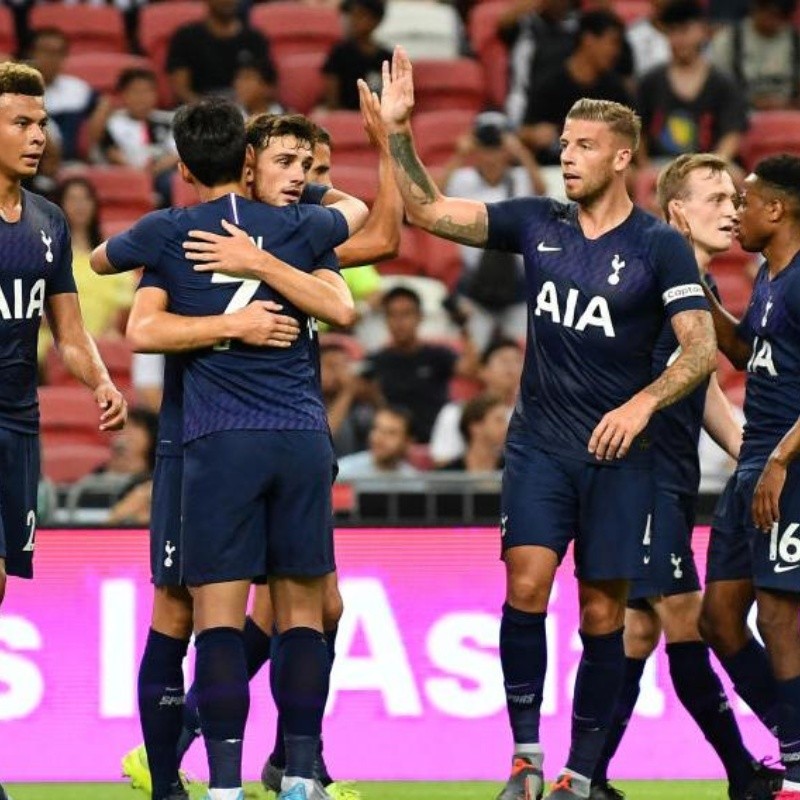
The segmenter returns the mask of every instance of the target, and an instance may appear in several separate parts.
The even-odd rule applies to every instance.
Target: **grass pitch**
[[[358,783],[364,800],[494,800],[501,785],[489,782],[455,783],[370,783]],[[5,787],[14,800],[146,800],[143,793],[133,790],[126,783],[112,783],[66,784],[45,783],[41,784],[9,784]],[[619,782],[618,787],[626,792],[628,800],[727,800],[726,785],[720,782],[661,781],[657,782]],[[256,800],[275,799],[273,794],[265,792],[259,784],[249,784],[246,797]],[[203,788],[192,789],[193,800],[203,797]]]

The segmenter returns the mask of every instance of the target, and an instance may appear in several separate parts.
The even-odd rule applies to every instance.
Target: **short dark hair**
[[[459,423],[459,430],[462,436],[467,443],[471,442],[470,435],[470,429],[473,424],[483,421],[489,412],[497,406],[503,405],[502,401],[494,395],[487,393],[482,393],[472,398],[468,401],[464,405]]]
[[[241,180],[246,152],[246,136],[244,120],[239,108],[233,102],[217,97],[211,97],[179,108],[175,115],[173,129],[176,146],[181,160],[193,176],[204,186],[214,186]]]
[[[622,35],[625,30],[624,24],[620,18],[612,12],[606,10],[598,9],[582,13],[579,19],[576,41],[580,42],[586,34],[590,34],[594,36],[601,36],[609,30],[616,30]]]
[[[88,230],[89,243],[92,248],[96,247],[104,240],[101,234],[99,210],[100,203],[97,191],[92,183],[85,177],[81,175],[74,175],[65,179],[59,183],[52,199],[63,210],[65,196],[72,187],[79,186],[86,190],[94,205],[94,210],[89,221]]]
[[[385,311],[393,301],[399,298],[403,298],[411,300],[420,312],[422,309],[422,303],[420,295],[414,290],[406,286],[399,285],[386,292],[382,299],[382,305]]]
[[[751,5],[753,9],[774,9],[782,16],[789,18],[793,16],[797,7],[797,0],[752,0]]]
[[[379,23],[385,15],[386,8],[384,0],[344,0],[340,7],[341,12],[348,13],[356,7],[360,7],[370,13]]]
[[[388,413],[402,421],[405,428],[405,433],[407,437],[411,438],[414,426],[414,418],[412,412],[407,407],[398,405],[389,404],[380,406],[376,409],[375,416],[382,412]]]
[[[53,26],[47,26],[32,30],[28,36],[26,52],[30,53],[34,46],[38,43],[40,39],[49,38],[58,38],[66,45],[65,49],[69,50],[69,41],[66,35],[60,28]]]
[[[320,144],[325,145],[332,149],[332,139],[330,133],[322,126],[318,124],[315,124],[315,144]]]
[[[480,359],[480,363],[483,367],[489,362],[494,354],[501,350],[511,348],[520,353],[524,350],[520,343],[514,339],[506,337],[495,337],[490,341],[488,345],[481,354]]]
[[[793,209],[793,214],[796,218],[800,218],[800,157],[788,154],[781,154],[765,158],[756,164],[753,172],[762,182],[775,192],[792,201]]]
[[[680,25],[696,21],[702,21],[706,19],[707,15],[702,3],[697,0],[673,0],[662,10],[659,16],[659,20],[664,26]]]
[[[45,92],[44,80],[40,72],[31,66],[14,62],[5,62],[0,65],[0,94],[15,94],[33,97],[43,97]]]
[[[249,119],[246,126],[246,141],[257,151],[267,148],[272,139],[287,136],[294,136],[300,143],[307,143],[312,150],[316,142],[316,125],[302,114],[260,114]]]
[[[137,80],[145,80],[151,83],[152,85],[157,86],[157,76],[153,71],[145,67],[131,67],[123,70],[119,75],[116,84],[116,90],[118,93],[123,91],[132,83]]]
[[[245,71],[254,71],[266,84],[276,84],[278,77],[274,64],[268,59],[264,58],[258,58],[258,59],[246,61],[240,64],[236,70],[236,74]]]

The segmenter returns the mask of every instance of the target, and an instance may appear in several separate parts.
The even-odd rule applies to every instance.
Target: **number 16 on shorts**
[[[769,560],[774,563],[773,570],[777,574],[794,570],[800,567],[800,535],[797,535],[800,528],[800,523],[789,523],[781,533],[780,528],[780,523],[776,522],[773,526],[770,533]]]

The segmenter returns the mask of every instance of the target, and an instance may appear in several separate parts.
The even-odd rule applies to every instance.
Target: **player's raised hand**
[[[263,347],[287,348],[297,339],[300,333],[300,327],[298,322],[295,318],[277,313],[284,307],[272,301],[256,301],[230,315],[232,321],[237,327],[241,326],[240,332],[235,338],[246,344]]]
[[[118,430],[124,427],[127,417],[127,404],[123,395],[109,380],[98,385],[94,391],[94,397],[101,411],[99,429],[106,431]]]
[[[360,79],[357,82],[360,108],[365,131],[372,145],[384,152],[388,152],[388,132],[381,116],[380,98],[372,91],[364,80]]]
[[[624,457],[628,452],[634,440],[645,428],[655,409],[655,399],[643,393],[639,393],[622,405],[605,414],[594,430],[590,438],[588,449],[598,460],[611,460]]]
[[[189,232],[190,238],[182,243],[187,258],[195,263],[194,270],[200,272],[218,272],[240,278],[259,278],[257,271],[258,264],[263,252],[250,239],[247,233],[233,224],[223,219],[222,226],[229,235],[223,235],[201,230],[193,230]]]
[[[752,506],[752,513],[754,522],[757,528],[766,533],[770,532],[774,524],[779,523],[779,501],[786,480],[787,470],[785,463],[769,458],[755,488]]]
[[[384,61],[382,71],[381,115],[385,123],[389,126],[403,126],[409,122],[414,104],[413,72],[411,62],[405,50],[400,46],[395,46],[391,63]]]

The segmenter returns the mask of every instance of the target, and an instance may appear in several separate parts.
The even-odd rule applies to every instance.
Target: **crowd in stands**
[[[800,19],[796,0],[421,0],[158,0],[59,3],[9,0],[0,9],[0,53],[30,62],[42,71],[51,123],[46,159],[28,188],[49,196],[64,209],[72,233],[75,272],[85,318],[118,380],[145,414],[159,409],[161,357],[132,355],[124,342],[124,324],[136,284],[127,276],[97,280],[88,268],[88,253],[103,238],[123,229],[153,207],[195,203],[193,192],[176,177],[177,155],[169,127],[174,107],[202,96],[221,93],[236,99],[245,115],[292,110],[308,113],[331,134],[337,185],[371,202],[377,187],[377,158],[362,131],[355,82],[360,77],[379,92],[382,63],[396,43],[407,47],[415,61],[416,102],[415,133],[420,154],[444,192],[489,202],[534,194],[562,195],[558,158],[560,125],[572,102],[583,95],[618,100],[637,107],[644,121],[644,141],[630,189],[636,200],[653,211],[655,176],[665,161],[685,151],[712,150],[729,158],[744,171],[769,151],[800,152]],[[413,474],[434,469],[476,471],[501,468],[501,436],[512,409],[522,362],[526,321],[522,264],[516,256],[461,247],[405,227],[398,257],[384,264],[349,271],[347,277],[358,303],[359,319],[353,330],[323,333],[321,352],[323,390],[344,480],[372,474]],[[116,439],[83,433],[73,438],[75,458],[66,457],[62,402],[47,400],[42,403],[45,477],[60,485],[114,470]],[[711,266],[725,300],[735,313],[746,303],[754,269],[747,256],[738,250]],[[114,519],[144,521],[149,485],[146,479],[118,491]],[[44,331],[41,352],[44,394],[74,389],[60,370]],[[743,379],[720,361],[722,387],[741,403]]]

